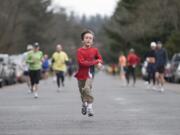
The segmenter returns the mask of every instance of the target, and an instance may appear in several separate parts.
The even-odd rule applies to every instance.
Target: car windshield
[[[177,56],[175,59],[175,61],[180,61],[180,56]]]
[[[175,55],[177,56],[173,57],[173,61],[178,62],[180,62],[180,55]]]

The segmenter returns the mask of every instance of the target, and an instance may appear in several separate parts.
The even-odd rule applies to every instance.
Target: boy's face
[[[84,36],[83,42],[86,47],[91,47],[93,43],[93,37],[94,39],[93,34],[89,33],[86,33]]]

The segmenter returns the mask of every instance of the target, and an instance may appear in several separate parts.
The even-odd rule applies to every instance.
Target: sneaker
[[[149,83],[150,82],[146,81],[145,80],[144,85],[148,85]]]
[[[86,105],[82,105],[81,113],[84,115],[86,115],[87,111],[87,106]]]
[[[53,77],[53,82],[56,82],[56,76]]]
[[[34,98],[38,98],[38,93],[36,91],[34,94]]]
[[[164,88],[162,86],[160,89],[160,92],[164,92]]]
[[[94,116],[93,109],[92,108],[88,108],[87,111],[89,117],[90,117]]]

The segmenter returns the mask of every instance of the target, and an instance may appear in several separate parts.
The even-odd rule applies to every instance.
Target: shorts
[[[156,68],[156,72],[160,73],[160,74],[164,73],[165,69],[164,65],[158,65]]]
[[[41,76],[41,71],[39,70],[31,70],[29,71],[31,83],[32,87],[34,84],[39,84],[39,83]]]

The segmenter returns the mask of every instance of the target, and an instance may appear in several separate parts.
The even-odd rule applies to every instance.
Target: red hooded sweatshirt
[[[99,62],[99,60],[103,61],[101,56],[97,48],[92,47],[88,48],[82,48],[84,47],[80,48],[79,48],[77,52],[77,60],[79,67],[77,72],[75,76],[78,80],[85,80],[91,77],[89,75],[90,70],[90,66],[97,65]]]
[[[136,65],[140,62],[140,58],[135,54],[133,53],[129,53],[127,57],[127,61],[129,66]]]

